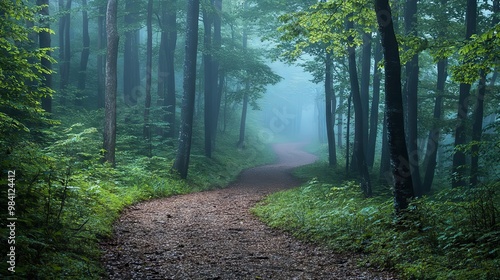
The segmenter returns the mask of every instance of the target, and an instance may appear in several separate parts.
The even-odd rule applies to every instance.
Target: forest
[[[1,279],[500,279],[500,81],[500,0],[138,0],[0,0],[0,205]]]

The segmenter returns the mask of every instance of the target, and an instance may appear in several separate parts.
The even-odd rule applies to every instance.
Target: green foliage
[[[374,30],[376,21],[374,12],[371,1],[359,0],[352,0],[350,1],[335,1],[321,2],[311,6],[302,11],[285,14],[278,18],[283,24],[277,29],[280,35],[276,46],[282,50],[281,57],[288,61],[294,61],[305,52],[310,54],[317,55],[326,50],[336,56],[345,56],[347,53],[347,47],[351,44],[358,46],[362,44],[362,40],[361,35],[365,32],[371,32]],[[345,21],[355,22],[357,25],[357,29],[345,30]],[[270,36],[268,39],[274,40]]]
[[[254,213],[271,226],[281,228],[291,232],[298,237],[326,244],[338,252],[353,251],[369,253],[363,264],[386,269],[396,269],[404,279],[496,279],[500,277],[500,253],[497,245],[500,240],[500,224],[499,220],[500,198],[498,191],[499,183],[473,189],[457,189],[441,191],[431,196],[421,198],[412,202],[410,208],[405,214],[405,219],[396,220],[393,214],[392,198],[388,195],[365,199],[360,194],[358,185],[352,182],[329,184],[314,178],[301,187],[273,194],[253,209]],[[324,171],[319,171],[318,174],[324,177]]]
[[[460,58],[461,64],[452,68],[452,78],[456,81],[471,84],[479,79],[481,73],[487,74],[493,71],[495,68],[500,66],[499,62],[500,60],[500,52],[498,49],[500,42],[500,24],[496,25],[480,35],[476,34],[472,36],[470,40],[466,41],[464,45],[458,51]]]
[[[194,141],[190,180],[184,181],[169,174],[174,153],[166,153],[162,156],[147,157],[139,136],[134,137],[133,126],[129,124],[130,136],[118,136],[120,161],[116,169],[101,163],[102,134],[88,124],[98,125],[100,112],[74,111],[62,123],[72,123],[76,120],[84,122],[53,127],[43,131],[45,144],[41,145],[26,140],[11,147],[11,152],[0,160],[2,173],[0,184],[7,185],[6,170],[16,169],[16,214],[18,218],[16,232],[16,276],[25,279],[95,279],[104,275],[100,263],[99,243],[112,234],[112,224],[124,208],[140,201],[224,186],[236,177],[243,168],[272,161],[269,149],[255,137],[249,137],[247,149],[239,150],[234,145],[236,134],[221,134],[213,159],[203,157],[202,141]],[[2,219],[0,243],[7,244],[6,220]],[[2,258],[0,277],[7,276],[6,258],[5,254]],[[0,200],[1,205],[7,205],[6,188],[2,188]],[[168,150],[169,146],[165,145],[161,149]]]
[[[52,95],[52,90],[41,86],[42,74],[52,72],[42,67],[40,60],[44,58],[53,61],[47,54],[48,49],[37,49],[31,47],[32,42],[29,37],[41,31],[51,31],[36,27],[28,28],[24,26],[24,21],[34,22],[36,10],[29,7],[21,1],[1,1],[0,6],[1,16],[0,23],[0,134],[11,136],[0,138],[0,148],[3,152],[12,142],[17,142],[32,129],[50,123],[40,105],[40,97]]]

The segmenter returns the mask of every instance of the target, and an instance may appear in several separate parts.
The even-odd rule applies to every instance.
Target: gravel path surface
[[[226,279],[230,280],[245,279],[397,279],[386,272],[375,272],[357,268],[356,263],[360,256],[354,255],[336,254],[326,249],[297,240],[285,233],[269,228],[250,213],[249,209],[266,195],[273,192],[299,185],[298,181],[290,175],[290,168],[311,163],[316,160],[315,156],[301,151],[302,144],[298,143],[274,144],[274,149],[278,156],[278,163],[245,170],[229,188],[148,201],[134,206],[124,211],[114,228],[114,238],[102,245],[104,252],[102,260],[110,279]]]

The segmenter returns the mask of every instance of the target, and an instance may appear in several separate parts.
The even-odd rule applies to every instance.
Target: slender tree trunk
[[[483,123],[484,115],[484,100],[486,92],[486,75],[482,72],[478,87],[478,91],[476,99],[476,103],[473,116],[474,116],[473,122],[472,133],[472,137],[471,158],[470,181],[470,186],[476,187],[478,183],[479,169],[479,160],[480,144],[482,136]]]
[[[90,52],[90,44],[89,27],[89,23],[87,10],[88,8],[87,4],[87,0],[82,0],[82,7],[83,5],[82,16],[83,20],[82,25],[82,36],[83,46],[81,56],[79,72],[78,89],[82,94],[86,87],[87,68]],[[77,104],[82,105],[82,99],[77,100]]]
[[[248,103],[249,98],[248,94],[249,86],[249,82],[247,81],[245,85],[245,90],[243,98],[243,103],[241,119],[240,124],[240,130],[239,139],[237,145],[238,148],[244,148],[245,146],[245,138],[246,122]]]
[[[207,6],[203,10],[204,39],[204,52],[203,56],[204,74],[204,135],[205,137],[204,142],[205,156],[211,159],[212,153],[212,138],[213,126],[212,122],[214,113],[213,114],[214,90],[213,83],[216,78],[213,73],[212,56],[212,23],[213,23],[211,11],[207,11]]]
[[[214,79],[212,84],[214,88],[213,110],[212,133],[211,131],[212,139],[212,149],[216,148],[215,147],[215,143],[216,139],[218,122],[220,110],[222,95],[222,90],[224,83],[225,77],[225,73],[222,71],[220,71],[220,64],[217,58],[213,56],[212,67],[213,67],[212,71]],[[221,30],[222,20],[222,0],[214,0],[215,14],[213,18],[214,29],[213,38],[213,49],[215,52],[220,51],[222,40]]]
[[[246,79],[243,100],[243,105],[241,118],[240,125],[240,130],[239,139],[237,143],[237,147],[242,149],[245,145],[245,140],[246,120],[247,112],[249,97],[250,84],[247,77]],[[247,28],[246,23],[244,23],[243,34],[243,41],[242,46],[244,50],[245,52],[247,48]],[[247,4],[246,0],[244,3],[244,8],[246,11]]]
[[[137,2],[133,0],[125,0],[125,7],[126,12],[125,17],[125,24],[130,30],[125,33],[124,51],[123,56],[124,57],[123,64],[123,91],[125,104],[129,106],[133,106],[137,104],[137,98],[141,95],[139,66],[139,30],[133,26],[137,21],[136,15],[137,11]]]
[[[380,41],[377,41],[376,44],[374,58],[373,84],[373,95],[369,121],[370,121],[370,128],[368,141],[367,160],[367,164],[370,169],[373,168],[375,156],[377,133],[378,135],[378,117],[379,113],[380,93],[380,84],[381,86],[380,72],[378,68],[378,65],[382,58],[382,51]]]
[[[334,99],[333,86],[332,60],[331,56],[332,55],[325,50],[326,53],[325,58],[325,79],[324,83],[325,87],[325,119],[327,136],[328,144],[328,157],[330,166],[337,166],[336,149],[335,143],[334,122],[334,113],[335,109],[332,105]]]
[[[471,84],[460,83],[460,85],[457,118],[457,125],[455,131],[455,141],[454,146],[458,147],[465,144],[467,139],[466,134],[466,127],[468,111]],[[464,152],[459,149],[455,149],[455,152],[453,156],[452,175],[452,187],[462,187],[466,185],[466,156]],[[477,19],[477,0],[467,0],[466,23],[466,39],[468,40],[472,35],[476,33]]]
[[[62,14],[59,23],[59,38],[60,76],[60,88],[63,92],[67,87],[69,83],[70,71],[70,59],[71,54],[70,43],[70,21],[71,17],[70,12],[72,1],[68,0],[65,5],[64,0],[59,0],[59,10]],[[62,98],[62,104],[66,103],[65,102],[65,97]]]
[[[150,115],[151,99],[152,70],[152,49],[153,41],[152,24],[153,4],[153,0],[148,0],[147,9],[147,33],[146,60],[146,83],[144,119],[144,123],[143,134],[148,143],[149,155],[151,158],[152,154],[151,131]]]
[[[176,93],[175,70],[175,54],[177,39],[177,0],[169,0],[168,5],[166,14],[165,12],[167,33],[166,50],[166,55],[165,59],[166,65],[166,93],[164,101],[164,104],[166,108],[166,113],[165,120],[169,126],[166,135],[169,138],[174,138],[177,130],[176,119]]]
[[[413,186],[415,190],[415,194],[418,196],[422,196],[421,182],[419,168],[418,132],[417,124],[418,112],[418,87],[419,71],[418,54],[415,54],[412,58],[406,65],[406,85],[407,113],[407,132],[408,137],[407,141],[408,152],[410,159],[410,170],[412,173]],[[416,28],[417,22],[417,0],[406,0],[405,11],[405,30],[407,35],[417,36]]]
[[[474,111],[474,116],[472,132],[472,138],[473,144],[471,150],[471,159],[470,182],[470,186],[475,187],[479,182],[478,178],[479,174],[479,158],[480,146],[482,135],[482,131],[484,115],[484,100],[486,92],[486,74],[482,71],[478,87],[478,93],[476,99],[476,103]],[[500,20],[499,20],[498,16],[500,16],[500,0],[493,0],[493,8],[492,27],[498,24]],[[493,87],[498,72],[495,72],[491,80],[491,84]]]
[[[426,157],[424,161],[426,169],[425,174],[424,180],[422,185],[422,189],[424,193],[430,192],[434,176],[437,163],[437,153],[439,145],[439,140],[441,133],[440,126],[441,128],[442,114],[443,98],[445,87],[446,80],[447,76],[447,60],[446,58],[439,61],[437,65],[437,75],[436,96],[434,110],[434,123],[430,132],[429,133],[426,150]]]
[[[371,65],[372,43],[371,32],[363,33],[363,41],[361,63],[361,83],[360,88],[361,100],[363,116],[363,140],[365,155],[366,158],[369,150],[368,145],[371,143],[368,141],[369,137],[369,129],[373,129],[369,125],[369,95],[370,77]]]
[[[343,146],[343,133],[342,135],[343,129],[343,119],[344,117],[343,110],[339,110],[339,111],[337,115],[337,146],[340,148],[344,147]],[[339,106],[340,108],[345,101],[343,99],[344,90],[341,86],[340,90],[339,99]]]
[[[352,97],[352,90],[348,98],[348,107],[347,118],[346,137],[346,176],[349,176],[350,166],[349,157],[350,159],[350,132],[351,117]]]
[[[375,0],[375,11],[377,16],[378,26],[381,37],[381,41],[384,53],[385,85],[386,119],[387,123],[388,141],[390,149],[391,167],[393,177],[394,195],[394,205],[396,213],[399,215],[403,209],[407,209],[410,199],[414,197],[414,193],[412,183],[412,175],[409,169],[408,152],[406,145],[404,125],[404,117],[401,84],[401,66],[398,47],[398,43],[395,35],[390,6],[387,0]]]
[[[37,6],[44,6],[40,11],[41,16],[42,14],[41,26],[45,28],[50,28],[49,17],[49,0],[37,0]],[[51,36],[49,32],[43,31],[39,33],[39,47],[43,49],[44,48],[51,48]],[[52,97],[48,96],[42,98],[41,103],[43,109],[47,112],[52,113]],[[48,88],[52,88],[52,74],[43,74],[43,85]],[[41,65],[47,70],[52,70],[52,65],[51,61],[45,58],[41,58]],[[47,54],[50,55],[50,52]]]
[[[191,146],[196,89],[196,65],[197,57],[198,35],[199,0],[187,0],[187,7],[186,34],[185,51],[184,76],[183,85],[184,91],[181,110],[181,123],[179,137],[179,145],[175,161],[172,168],[172,171],[177,172],[182,179],[187,179]]]
[[[354,145],[353,158],[356,158],[357,169],[361,177],[361,188],[365,196],[369,198],[372,194],[372,191],[368,167],[366,163],[364,139],[363,137],[364,125],[364,119],[362,102],[363,102],[360,91],[356,66],[355,48],[351,46],[348,49],[348,56],[349,74],[355,114],[355,141]],[[348,30],[353,29],[353,22],[348,20],[347,26]]]
[[[106,44],[105,16],[106,12],[106,7],[107,6],[103,5],[99,7],[98,24],[98,50],[99,52],[97,56],[97,102],[98,108],[104,108],[105,101],[104,85],[105,83],[104,79],[105,75],[105,56],[103,53],[105,52]]]
[[[118,46],[119,39],[117,27],[117,0],[108,0],[106,21],[107,41],[108,48],[106,58],[106,68],[105,83],[106,87],[105,100],[105,116],[104,139],[104,147],[105,152],[104,156],[104,160],[114,166],[115,166],[116,127],[116,106],[117,84],[117,68]]]
[[[393,184],[392,174],[390,168],[391,163],[390,158],[390,154],[388,141],[387,124],[386,111],[388,110],[384,110],[383,128],[382,135],[382,148],[380,162],[379,180],[381,183],[385,183],[389,185]]]

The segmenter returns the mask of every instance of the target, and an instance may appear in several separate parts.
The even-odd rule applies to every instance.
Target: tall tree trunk
[[[184,73],[183,87],[184,91],[181,110],[181,123],[179,137],[179,145],[175,161],[172,168],[173,171],[178,173],[182,178],[187,179],[191,146],[193,121],[196,89],[196,65],[197,57],[198,35],[199,0],[187,0],[187,7],[186,34],[185,50]]]
[[[325,119],[327,136],[328,144],[328,157],[330,166],[337,166],[336,149],[335,143],[334,122],[334,115],[335,108],[332,104],[334,99],[333,86],[332,60],[331,54],[325,49],[326,54],[325,57],[325,78],[324,82],[325,90]]]
[[[205,135],[204,144],[205,156],[211,159],[212,151],[213,113],[214,91],[213,82],[217,80],[213,73],[212,56],[212,22],[213,24],[211,7],[206,7],[210,4],[207,2],[203,9],[204,41],[204,52],[203,56],[204,74],[204,137]]]
[[[167,33],[165,61],[166,63],[166,93],[164,101],[164,105],[166,108],[166,113],[165,120],[169,125],[166,135],[169,138],[174,138],[177,130],[176,121],[176,93],[175,70],[175,54],[177,39],[177,26],[176,22],[177,18],[177,0],[170,0],[168,3],[167,12],[165,13]]]
[[[471,84],[461,83],[460,85],[457,118],[457,125],[455,131],[455,141],[454,146],[457,147],[466,144],[467,137],[466,136],[466,127],[468,111]],[[462,187],[466,185],[466,156],[464,152],[459,149],[455,149],[455,152],[453,156],[452,175],[452,187]],[[476,33],[477,19],[477,0],[467,0],[466,23],[466,40],[470,39],[471,36]]]
[[[98,46],[97,65],[97,102],[98,108],[104,108],[105,104],[105,95],[104,90],[105,78],[104,80],[105,74],[105,56],[104,54],[106,46],[106,36],[105,21],[106,7],[107,6],[103,5],[98,8],[99,9],[98,22],[98,38],[97,42]]]
[[[352,90],[348,98],[348,105],[347,118],[346,137],[346,168],[345,173],[346,171],[346,176],[349,176],[349,171],[351,170],[350,165],[351,163],[349,162],[350,154],[350,130],[351,120],[352,94]]]
[[[486,76],[484,72],[482,72],[478,87],[478,91],[476,99],[476,103],[474,111],[474,115],[472,131],[472,137],[471,158],[470,181],[470,185],[474,187],[478,184],[479,163],[479,159],[480,143],[482,136],[483,123],[484,115],[484,100],[486,92]]]
[[[382,58],[382,52],[381,48],[380,41],[377,41],[376,44],[374,56],[373,86],[373,93],[372,104],[370,112],[370,119],[369,117],[370,127],[367,149],[367,164],[370,169],[373,168],[375,156],[377,133],[378,135],[378,120],[380,97],[380,84],[381,86],[380,72],[378,68],[378,65]]]
[[[379,179],[380,183],[383,183],[391,185],[393,184],[392,174],[390,168],[391,162],[390,158],[390,154],[388,141],[387,120],[386,115],[387,110],[385,108],[384,113],[383,125],[382,138],[382,148],[380,160],[380,164]]]
[[[59,10],[62,15],[59,21],[59,41],[60,73],[60,88],[63,92],[63,94],[69,83],[70,71],[70,59],[71,54],[70,43],[70,21],[71,17],[70,12],[72,1],[68,0],[65,5],[64,0],[59,0]],[[62,97],[62,104],[66,103],[65,102],[66,97]]]
[[[431,189],[437,164],[437,158],[439,147],[439,142],[441,134],[441,126],[443,106],[443,97],[445,93],[445,87],[447,76],[447,72],[448,58],[442,57],[437,64],[437,73],[436,94],[433,117],[434,118],[434,122],[428,136],[424,161],[425,172],[422,184],[422,189],[423,193],[428,193]],[[437,19],[440,23],[445,24],[448,22],[448,16],[445,11],[442,11]],[[447,27],[443,26],[439,31],[438,36],[444,38],[447,36]],[[441,7],[446,7],[448,0],[440,0]]]
[[[245,146],[245,139],[246,121],[248,106],[248,102],[249,98],[248,93],[249,87],[249,83],[248,80],[245,84],[245,90],[243,98],[242,112],[241,117],[240,124],[240,128],[239,139],[237,145],[238,148],[244,148]]]
[[[123,69],[123,91],[125,104],[129,106],[137,105],[137,97],[141,94],[140,82],[139,61],[139,30],[133,26],[137,21],[136,12],[137,14],[137,2],[132,0],[125,0],[125,24],[130,30],[125,33]]]
[[[482,131],[484,115],[484,100],[486,92],[486,74],[482,72],[478,87],[478,93],[476,99],[476,103],[474,111],[474,116],[472,132],[472,137],[473,145],[471,149],[471,160],[470,181],[470,185],[474,187],[478,184],[479,168],[479,160],[480,144],[482,136]],[[493,0],[493,9],[492,26],[497,25],[500,21],[498,17],[500,16],[500,0]],[[498,72],[494,72],[491,83],[493,87]]]
[[[240,130],[239,139],[237,143],[237,147],[242,149],[245,145],[245,139],[246,121],[249,98],[249,96],[250,84],[247,76],[245,83],[245,86],[243,100],[243,105],[241,118],[240,125]],[[244,24],[243,31],[242,46],[244,50],[245,52],[247,48],[247,27],[245,22]],[[248,1],[244,1],[244,10],[246,10],[247,5]]]
[[[150,113],[151,101],[151,94],[152,72],[152,47],[153,41],[152,24],[153,4],[153,0],[148,0],[147,9],[147,39],[146,54],[147,58],[146,65],[146,83],[144,119],[143,137],[147,140],[148,144],[149,155],[151,158],[152,154],[151,131]]]
[[[172,139],[175,137],[176,129],[176,93],[175,70],[175,52],[177,40],[177,28],[176,24],[177,12],[177,0],[170,0],[166,2],[161,3],[162,15],[162,19],[160,23],[161,29],[160,49],[159,53],[158,74],[158,87],[157,85],[158,95],[157,104],[161,109],[161,120],[168,125],[167,129],[159,127],[158,130],[158,134]]]
[[[442,114],[443,98],[445,87],[446,80],[447,76],[447,59],[445,58],[438,62],[437,67],[437,75],[436,96],[433,116],[434,120],[434,123],[430,132],[429,133],[426,150],[426,157],[424,160],[425,166],[426,168],[424,180],[422,185],[422,189],[424,193],[430,192],[434,176],[437,163],[436,159],[439,145],[439,140],[441,133],[440,126],[441,128]]]
[[[45,6],[39,11],[42,16],[41,22],[41,26],[45,28],[50,28],[49,13],[49,0],[37,0],[37,6]],[[51,48],[51,37],[49,32],[43,31],[39,33],[39,47],[43,49],[44,48]],[[42,98],[41,103],[43,109],[47,112],[52,112],[52,97],[48,96]],[[43,85],[48,88],[52,88],[52,74],[48,74],[44,73]],[[51,61],[45,58],[41,58],[41,63],[42,67],[47,70],[52,70],[52,65]]]
[[[363,139],[364,125],[364,119],[362,102],[363,102],[360,91],[356,66],[355,48],[349,45],[348,50],[348,56],[349,74],[355,114],[355,139],[353,153],[353,158],[356,158],[357,169],[361,177],[361,189],[366,197],[370,197],[372,193],[369,171],[366,163],[364,137]],[[353,21],[347,21],[347,30],[353,29]]]
[[[106,21],[107,41],[106,69],[105,80],[106,89],[105,96],[105,116],[104,139],[104,145],[103,147],[105,151],[104,160],[114,166],[115,166],[116,127],[116,106],[117,84],[117,67],[118,47],[119,39],[117,27],[117,0],[108,0]]]
[[[342,135],[343,129],[343,119],[344,117],[343,110],[339,110],[338,114],[337,115],[337,146],[340,148],[344,147],[343,146],[343,133]],[[342,105],[345,102],[343,98],[344,91],[343,87],[341,87],[339,93],[339,107],[342,107]]]
[[[83,5],[82,16],[83,20],[82,25],[82,36],[83,46],[81,56],[79,72],[78,89],[82,94],[86,87],[87,68],[90,52],[90,44],[89,27],[89,23],[87,10],[88,8],[87,4],[87,0],[82,0],[82,7]],[[79,99],[81,100],[77,100],[77,104],[81,105],[83,100]]]
[[[412,175],[409,168],[408,153],[406,145],[404,125],[404,117],[401,84],[401,64],[399,55],[398,44],[395,35],[390,6],[387,0],[375,0],[375,9],[384,55],[385,81],[385,90],[386,116],[389,148],[390,146],[391,168],[393,177],[394,197],[394,205],[396,213],[399,215],[403,209],[407,209],[410,199],[414,197],[414,193],[412,183]]]
[[[212,61],[212,73],[214,80],[212,84],[214,88],[213,110],[212,133],[212,149],[216,148],[215,147],[215,141],[216,139],[218,122],[221,104],[222,96],[222,92],[225,79],[225,73],[222,71],[220,71],[220,64],[217,58],[213,56]],[[222,20],[222,0],[214,0],[213,3],[214,3],[215,13],[213,19],[214,30],[213,35],[213,50],[216,52],[220,51],[222,40],[221,30]]]
[[[365,157],[367,157],[367,151],[369,151],[368,144],[369,146],[369,129],[372,129],[369,126],[369,93],[371,64],[372,44],[371,32],[363,33],[363,41],[361,63],[361,83],[360,88],[361,100],[363,116],[363,139],[364,145]]]
[[[406,65],[406,85],[407,113],[407,138],[407,145],[410,162],[410,170],[412,173],[413,186],[416,194],[418,196],[422,195],[421,182],[419,168],[418,132],[417,124],[418,110],[418,89],[419,69],[419,65],[418,61],[419,57],[417,52]],[[405,31],[407,35],[413,36],[417,36],[416,28],[417,24],[417,0],[406,0],[405,11]]]

